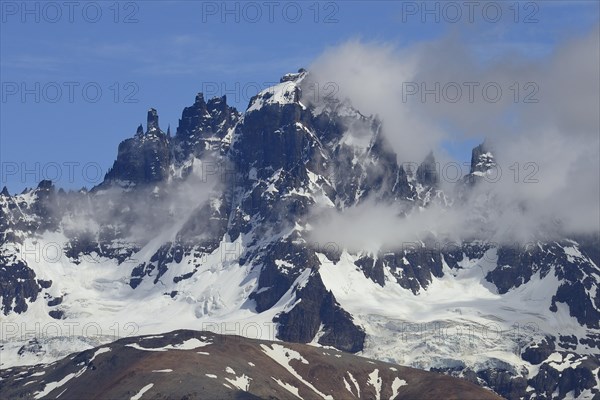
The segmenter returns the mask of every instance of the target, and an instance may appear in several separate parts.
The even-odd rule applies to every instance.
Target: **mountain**
[[[492,400],[500,397],[474,384],[444,375],[362,358],[330,348],[321,348],[298,344],[254,340],[236,336],[219,335],[209,332],[180,330],[160,335],[126,338],[70,356],[49,365],[10,368],[1,373],[0,388],[7,398],[39,398],[83,399],[109,398],[252,399],[266,398],[289,399],[391,398],[414,399],[430,398]]]
[[[485,178],[493,175],[497,160],[491,145],[485,143],[474,149],[470,172],[452,190],[444,189],[434,153],[417,162],[399,159],[383,133],[382,122],[375,116],[365,116],[344,98],[307,99],[302,93],[314,83],[308,71],[300,70],[254,96],[243,114],[227,105],[225,96],[207,101],[198,93],[192,106],[185,108],[174,136],[160,129],[156,109],[148,111],[147,124],[119,145],[116,161],[102,183],[88,191],[63,192],[47,181],[18,195],[0,194],[0,291],[3,319],[1,368],[55,361],[67,355],[135,334],[159,334],[177,329],[194,329],[271,340],[326,346],[380,360],[449,374],[489,388],[507,398],[591,398],[600,396],[600,278],[599,235],[572,237],[560,233],[512,246],[483,235],[451,241],[438,232],[415,232],[414,239],[374,248],[351,248],[334,240],[316,240],[314,231],[332,215],[350,215],[366,205],[390,212],[391,221],[435,209],[441,213],[465,206],[469,224],[484,227],[495,198],[485,192]],[[364,236],[375,234],[365,227]]]

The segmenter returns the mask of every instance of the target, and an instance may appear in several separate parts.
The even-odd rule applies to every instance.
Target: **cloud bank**
[[[429,231],[458,240],[467,239],[474,236],[501,241],[525,241],[560,235],[587,234],[600,231],[600,119],[600,32],[597,25],[587,34],[564,41],[547,57],[531,59],[513,54],[487,62],[480,62],[459,36],[454,34],[435,41],[423,43],[407,48],[398,48],[388,44],[351,41],[326,51],[309,67],[315,82],[335,82],[339,90],[336,96],[349,99],[364,115],[379,115],[383,122],[383,131],[401,162],[421,162],[431,149],[442,164],[453,160],[444,150],[444,143],[472,138],[484,138],[492,148],[502,174],[496,182],[481,182],[464,201],[450,208],[433,206],[404,217],[389,218],[400,211],[391,205],[389,209],[369,201],[345,212],[331,211],[316,224],[313,236],[320,241],[335,241],[347,248],[364,249],[375,246],[392,247],[397,243],[417,238]],[[451,194],[455,185],[446,182],[442,189]]]

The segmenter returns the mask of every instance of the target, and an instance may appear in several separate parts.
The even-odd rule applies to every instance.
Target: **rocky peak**
[[[430,152],[426,157],[424,161],[418,166],[416,173],[417,182],[425,186],[429,186],[434,187],[439,183],[439,178],[437,166],[433,152]]]
[[[227,104],[227,100],[225,95],[224,95],[220,97],[215,97],[209,100],[206,106],[210,114],[214,116],[216,113],[221,112],[226,112],[228,108]]]
[[[280,83],[295,81],[307,75],[309,73],[304,68],[300,68],[297,73],[290,73],[286,74],[281,78],[280,79]]]
[[[226,104],[226,95],[224,95],[220,97],[214,97],[209,100],[207,104],[209,105],[222,104]]]
[[[290,104],[305,108],[300,102],[301,94],[301,85],[303,81],[307,76],[308,72],[302,69],[297,73],[289,73],[280,78],[280,83],[263,90],[251,98],[246,114],[259,110],[264,107],[284,107]]]
[[[239,113],[234,108],[227,105],[225,96],[211,99],[207,104],[202,93],[197,93],[193,106],[184,108],[175,136],[171,137],[170,126],[166,133],[160,130],[158,113],[155,108],[150,108],[147,114],[147,129],[145,133],[141,124],[138,128],[134,137],[123,141],[119,146],[117,158],[111,169],[106,175],[105,180],[127,186],[131,184],[146,183],[162,181],[168,176],[170,167],[173,161],[177,163],[185,161],[192,155],[199,158],[203,155],[206,150],[214,150],[222,152],[225,146],[223,139],[239,118]]]
[[[0,193],[0,196],[6,197],[10,197],[10,194],[6,186],[5,185]]]
[[[206,104],[202,93],[198,93],[192,106],[185,107],[182,113],[182,116],[179,120],[179,125],[176,133],[178,136],[185,135],[190,135],[194,131],[194,127],[198,125],[202,117],[206,115]]]
[[[489,174],[496,175],[493,171],[497,165],[493,153],[491,152],[488,144],[485,142],[473,148],[471,162],[470,173],[463,178],[464,183],[470,185],[474,185],[483,179],[483,177]],[[464,189],[460,185],[459,187],[459,191]]]
[[[37,187],[37,191],[52,191],[54,187],[54,186],[51,180],[41,180]]]
[[[117,158],[105,177],[104,182],[98,186],[102,187],[114,183],[127,186],[161,181],[167,177],[170,163],[170,141],[167,135],[160,130],[157,111],[152,107],[147,114],[147,130],[144,134],[142,125],[138,126],[136,133],[133,138],[126,139],[119,144]]]
[[[494,156],[490,151],[487,144],[485,142],[475,147],[472,151],[472,155],[470,173],[474,174],[478,172],[480,173],[484,173],[496,166]]]
[[[185,107],[179,120],[179,125],[176,134],[179,139],[184,139],[192,136],[196,133],[202,131],[206,124],[207,119],[210,119],[211,116],[207,109],[207,105],[205,101],[202,93],[198,93],[195,98],[194,105],[187,107]]]
[[[194,105],[203,105],[207,104],[205,102],[204,96],[202,92],[200,92],[196,94]]]
[[[147,133],[158,131],[160,132],[159,125],[159,119],[158,114],[156,109],[152,108],[148,110],[147,119]]]
[[[60,219],[57,214],[58,212],[58,201],[54,184],[51,180],[42,180],[33,192],[35,195],[35,200],[31,205],[31,209],[38,218],[39,224],[37,228],[41,231],[48,230],[52,230],[57,228]]]
[[[192,106],[184,108],[174,140],[173,148],[176,162],[180,162],[184,161],[192,155],[199,158],[207,149],[223,151],[226,144],[222,140],[227,134],[230,128],[234,126],[240,116],[236,109],[227,105],[226,96],[218,97],[213,98],[206,102],[202,93],[198,93]]]

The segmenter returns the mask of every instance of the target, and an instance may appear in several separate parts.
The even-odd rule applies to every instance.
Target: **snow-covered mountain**
[[[450,191],[442,189],[433,152],[416,165],[398,159],[383,134],[379,118],[363,115],[344,99],[303,100],[303,88],[310,83],[310,74],[302,69],[252,98],[244,114],[227,105],[225,97],[208,100],[198,93],[193,105],[184,109],[175,136],[160,129],[157,111],[150,109],[146,131],[140,126],[134,136],[119,145],[117,159],[101,184],[89,191],[63,192],[45,180],[36,188],[14,196],[4,189],[0,196],[0,290],[2,317],[1,368],[55,361],[68,354],[135,334],[158,334],[176,329],[192,329],[264,339],[327,346],[388,362],[448,373],[493,389],[506,398],[590,398],[600,396],[600,248],[598,235],[579,237],[555,236],[518,246],[503,245],[482,236],[448,244],[435,232],[389,247],[356,249],[314,235],[315,229],[332,212],[341,214],[367,203],[397,211],[396,219],[434,207],[443,210],[469,205],[469,220],[485,222],[492,198],[466,202],[497,162],[487,143],[474,149],[470,173]]]

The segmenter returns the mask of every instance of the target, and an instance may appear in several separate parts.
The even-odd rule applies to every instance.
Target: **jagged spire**
[[[157,110],[153,108],[150,108],[147,115],[147,132],[151,132],[157,130],[159,130],[159,121],[158,117]]]
[[[7,188],[5,185],[0,193],[0,195],[8,197],[10,197],[10,193],[9,193]]]
[[[37,187],[39,189],[45,190],[49,190],[53,188],[53,184],[52,180],[45,179],[40,181]]]
[[[195,98],[195,104],[200,103],[205,103],[204,96],[202,92],[198,92]]]
[[[493,154],[491,152],[488,144],[485,140],[484,142],[472,149],[471,169],[470,172],[472,174],[476,172],[485,172],[496,166]]]
[[[436,186],[439,182],[439,176],[435,159],[432,150],[426,157],[425,159],[419,166],[416,173],[417,181],[424,185],[432,186]]]

